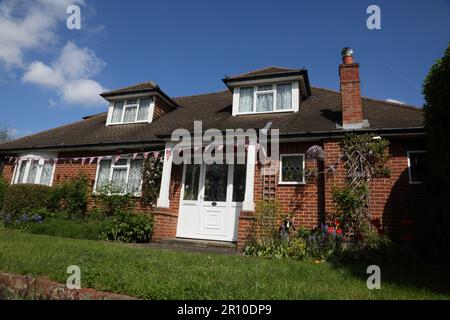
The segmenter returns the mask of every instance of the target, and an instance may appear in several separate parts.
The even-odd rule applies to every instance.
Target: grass
[[[200,253],[191,253],[151,248],[136,247],[124,244],[72,239],[40,235],[34,235],[12,230],[0,229],[0,272],[6,272],[47,276],[52,280],[65,283],[68,276],[65,269],[70,265],[77,265],[81,268],[82,286],[149,299],[450,299],[450,294],[448,268],[441,266],[422,266],[400,267],[381,265],[382,279],[382,290],[368,290],[366,286],[366,266],[336,266],[326,263],[316,264],[310,261],[280,260],[267,260],[261,258]]]
[[[45,219],[43,223],[39,224],[31,224],[28,232],[35,234],[41,234],[71,238],[82,239],[95,240],[99,240],[99,233],[102,227],[105,223],[104,222],[89,220],[72,220],[57,218],[48,218],[50,219]]]

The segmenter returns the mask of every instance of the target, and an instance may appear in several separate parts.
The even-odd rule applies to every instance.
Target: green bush
[[[107,224],[102,234],[102,239],[132,243],[140,243],[149,242],[153,229],[153,218],[149,215],[141,213],[120,212],[115,214],[111,222]]]
[[[3,204],[4,197],[7,189],[7,184],[3,177],[3,176],[0,172],[0,208],[2,208]]]
[[[97,190],[94,198],[103,211],[106,216],[113,216],[119,213],[128,211],[132,209],[134,205],[133,198],[131,195],[127,194],[122,195],[118,194],[113,194],[111,190],[112,186],[108,184]]]
[[[29,184],[16,184],[8,186],[3,201],[3,212],[9,214],[16,216],[23,214],[28,214],[33,211],[39,209],[45,209],[49,207],[51,195],[51,188],[43,185]]]
[[[59,211],[66,211],[72,215],[79,216],[83,216],[86,212],[88,201],[88,195],[89,189],[88,178],[83,174],[81,174],[65,181],[59,185],[53,187],[52,192],[51,201],[53,209]]]

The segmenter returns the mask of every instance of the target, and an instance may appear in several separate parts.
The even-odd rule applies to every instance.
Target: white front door
[[[221,164],[203,165],[184,164],[183,180],[177,229],[177,237],[215,240],[226,241],[237,241],[237,230],[239,214],[244,196],[245,178],[245,165],[233,165]]]

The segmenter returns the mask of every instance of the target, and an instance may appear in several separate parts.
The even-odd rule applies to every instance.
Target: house
[[[107,92],[101,95],[109,104],[109,109],[102,113],[86,117],[80,121],[5,143],[0,146],[0,155],[4,158],[3,175],[10,183],[36,183],[52,185],[83,172],[89,177],[94,190],[107,181],[113,183],[119,191],[139,195],[141,183],[140,171],[144,157],[155,152],[164,156],[160,193],[154,213],[155,223],[153,239],[158,240],[177,237],[232,242],[241,247],[251,234],[256,201],[269,197],[276,198],[286,213],[291,211],[294,225],[311,228],[324,221],[333,210],[332,192],[335,187],[343,185],[345,179],[344,168],[338,166],[334,175],[321,176],[312,181],[305,178],[305,170],[322,170],[335,164],[339,157],[339,143],[346,133],[372,133],[390,140],[388,165],[391,171],[390,177],[372,181],[371,210],[374,218],[379,218],[386,229],[397,230],[397,237],[402,237],[410,224],[423,212],[423,166],[425,159],[425,141],[422,110],[415,107],[361,97],[360,90],[359,63],[354,63],[351,49],[345,48],[342,53],[343,63],[339,66],[340,92],[310,86],[307,70],[269,67],[223,79],[227,90],[205,94],[181,97],[171,97],[154,82],[147,82]],[[270,122],[271,128],[279,129],[279,161],[275,161],[276,171],[266,172],[264,163],[257,160],[255,147],[247,147],[245,164],[173,164],[172,132],[180,127],[192,132],[196,120],[202,120],[203,130],[213,128],[223,131],[227,129],[262,129]],[[326,153],[323,161],[305,159],[305,152],[313,145],[319,145]]]

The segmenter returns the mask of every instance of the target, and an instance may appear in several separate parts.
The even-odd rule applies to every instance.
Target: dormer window
[[[133,123],[146,122],[151,122],[151,114],[150,110],[153,103],[153,99],[149,97],[145,97],[147,98],[142,98],[126,100],[118,100],[111,103],[110,111],[109,120],[110,118],[109,124]]]
[[[261,113],[274,112],[297,111],[292,107],[296,104],[293,100],[294,96],[293,92],[294,86],[298,91],[298,86],[291,82],[286,83],[268,84],[241,87],[234,89],[238,91],[239,99],[239,106],[237,114]]]
[[[292,69],[277,67],[268,67],[261,69],[235,76],[228,76],[222,80],[233,93],[232,116],[280,112],[299,112],[300,102],[311,95],[307,70],[303,69]]]

